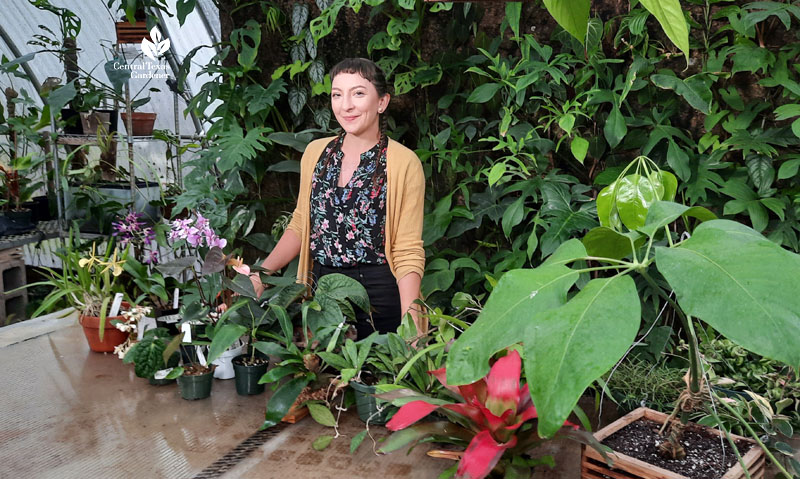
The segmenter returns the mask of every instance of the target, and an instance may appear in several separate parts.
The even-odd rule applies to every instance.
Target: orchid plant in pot
[[[156,269],[163,274],[175,277],[186,275],[191,277],[190,286],[183,298],[181,310],[182,321],[181,327],[188,331],[190,347],[184,347],[184,361],[189,364],[183,368],[176,368],[169,376],[178,378],[181,374],[192,375],[201,375],[211,371],[213,358],[207,357],[209,344],[220,327],[221,305],[227,305],[231,294],[224,286],[224,279],[228,265],[239,269],[241,265],[223,252],[222,248],[227,245],[227,240],[218,236],[202,214],[196,213],[193,217],[183,220],[176,220],[171,223],[171,231],[168,238],[172,243],[173,247],[184,255],[174,260],[157,265]],[[233,378],[231,366],[231,374],[225,374],[224,378]],[[217,360],[216,366],[222,363]]]
[[[25,286],[47,285],[53,288],[32,316],[37,316],[45,311],[49,311],[62,302],[79,311],[79,320],[82,325],[91,349],[97,352],[113,352],[115,347],[124,342],[128,335],[110,325],[112,320],[125,320],[122,316],[110,315],[110,308],[114,295],[122,291],[117,278],[122,274],[127,252],[121,252],[111,243],[106,245],[105,253],[97,253],[97,243],[92,243],[91,252],[87,254],[85,246],[81,244],[79,239],[70,233],[63,248],[56,252],[62,263],[61,271],[46,267],[42,268],[48,279]]]

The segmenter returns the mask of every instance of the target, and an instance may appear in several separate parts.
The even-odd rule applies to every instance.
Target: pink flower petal
[[[521,359],[517,350],[513,350],[505,356],[496,361],[492,367],[488,376],[487,383],[487,389],[488,395],[485,404],[495,415],[500,416],[506,411],[512,410],[515,415],[520,401],[520,389]]]
[[[233,269],[240,274],[249,276],[251,271],[248,265],[244,264],[238,266],[234,266]]]
[[[498,462],[502,456],[506,449],[513,447],[518,442],[515,436],[509,442],[500,444],[496,442],[488,431],[484,430],[479,433],[472,439],[460,461],[455,477],[459,479],[481,479],[487,477]]]
[[[440,406],[428,403],[422,400],[416,400],[402,406],[398,411],[386,425],[386,428],[392,431],[402,430],[428,415]]]

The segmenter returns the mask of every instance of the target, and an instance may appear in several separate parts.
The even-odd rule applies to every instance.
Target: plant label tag
[[[142,341],[145,331],[151,329],[155,329],[157,326],[155,318],[149,317],[143,317],[138,321],[137,328],[137,339]]]
[[[178,309],[179,305],[180,289],[177,287],[174,289],[172,309]]]
[[[208,366],[207,365],[207,362],[205,357],[200,346],[196,346],[196,352],[198,359],[199,363],[204,367]]]
[[[167,375],[171,372],[173,368],[169,368],[165,369],[159,370],[155,372],[154,379],[158,380],[165,379]]]
[[[123,293],[116,293],[112,302],[111,308],[108,315],[110,317],[118,316],[120,310],[121,304],[123,297]]]
[[[183,333],[183,337],[182,342],[187,343],[191,343],[192,339],[191,338],[191,325],[188,323],[183,323],[181,326],[181,332]]]

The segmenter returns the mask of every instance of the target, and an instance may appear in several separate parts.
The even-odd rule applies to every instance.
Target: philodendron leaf
[[[464,332],[452,346],[447,359],[447,380],[449,384],[459,385],[472,383],[485,376],[489,371],[489,359],[496,351],[521,341],[521,328],[536,314],[562,305],[566,300],[566,293],[578,278],[578,273],[562,265],[550,265],[532,269],[519,269],[506,272],[501,278],[488,299],[484,308],[473,325]]]
[[[630,232],[626,234],[620,233],[608,227],[598,227],[587,232],[582,241],[588,255],[613,259],[621,259],[631,254],[634,248],[640,247],[644,241],[644,237],[640,234],[636,232]]]
[[[671,223],[682,216],[687,216],[696,218],[702,221],[708,221],[718,218],[715,214],[706,208],[697,206],[693,207],[689,207],[681,204],[667,201],[659,201],[650,206],[645,224],[639,231],[649,236],[653,236],[658,230]]]
[[[676,293],[679,305],[688,314],[704,321],[732,341],[757,354],[781,361],[795,368],[800,367],[800,264],[800,256],[787,251],[750,228],[739,223],[726,220],[712,220],[699,225],[691,238],[675,248],[659,247],[656,251],[656,266]]]
[[[550,13],[560,26],[583,44],[587,33],[590,8],[590,0],[544,0],[545,6]]]
[[[586,388],[607,371],[623,356],[636,337],[641,318],[640,301],[633,278],[624,275],[592,280],[575,296],[563,306],[534,315],[527,324],[523,338],[525,357],[525,371],[532,398],[539,414],[538,433],[544,437],[551,437],[560,429]]]
[[[665,171],[661,171],[647,175],[631,174],[617,180],[601,190],[597,198],[597,207],[598,217],[602,226],[606,226],[616,230],[621,230],[623,225],[630,230],[636,230],[645,225],[648,209],[654,202],[662,200],[671,201],[675,196],[677,189],[677,180],[673,174]]]

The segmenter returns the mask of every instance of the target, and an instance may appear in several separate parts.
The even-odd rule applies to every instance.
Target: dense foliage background
[[[384,68],[394,88],[388,119],[390,135],[418,152],[428,177],[424,238],[429,256],[423,291],[434,304],[449,304],[455,290],[482,297],[504,271],[526,265],[535,266],[561,242],[598,224],[591,200],[634,156],[647,155],[680,179],[680,199],[748,224],[787,248],[798,252],[798,154],[800,103],[798,23],[800,8],[788,2],[685,1],[685,16],[691,27],[689,60],[672,44],[653,17],[638,2],[593,1],[587,35],[583,44],[560,28],[539,2],[432,3],[408,1],[321,0],[264,2],[219,1],[224,38],[230,38],[208,71],[218,76],[196,95],[193,106],[202,111],[217,97],[225,102],[213,112],[212,147],[195,165],[197,174],[184,198],[187,205],[215,185],[212,219],[229,227],[228,236],[247,231],[248,242],[266,251],[275,220],[294,209],[300,151],[310,138],[336,131],[329,109],[327,70],[343,57],[369,56]],[[214,161],[221,174],[217,178],[203,174]]]

